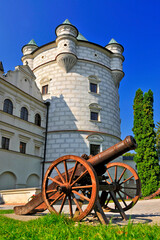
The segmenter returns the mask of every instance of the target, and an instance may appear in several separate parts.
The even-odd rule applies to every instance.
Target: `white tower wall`
[[[101,152],[119,141],[121,133],[120,128],[119,98],[118,89],[119,83],[123,76],[122,65],[123,60],[122,51],[117,51],[114,53],[109,50],[98,45],[76,39],[76,27],[67,24],[67,26],[60,25],[56,30],[57,36],[56,41],[43,46],[30,55],[33,59],[33,71],[36,77],[36,82],[41,91],[43,86],[48,85],[48,93],[42,96],[44,100],[50,101],[48,129],[47,149],[46,154],[46,161],[50,161],[67,154],[82,155],[83,153],[90,154],[90,144],[99,144]],[[65,67],[70,64],[70,60],[64,60],[64,58],[71,58],[73,55],[76,59],[69,70],[66,71]],[[91,110],[98,113],[98,120],[90,120]],[[90,91],[90,83],[96,83],[98,90],[96,93]],[[63,56],[63,68],[59,61],[58,56]]]

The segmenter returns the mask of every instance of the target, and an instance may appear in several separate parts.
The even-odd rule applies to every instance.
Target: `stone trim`
[[[2,135],[3,136],[9,138],[10,138],[16,133],[3,129],[0,130],[0,131]]]
[[[15,154],[24,155],[28,157],[32,157],[33,159],[33,157],[38,158],[41,160],[44,160],[42,159],[44,158],[39,156],[26,153],[25,154],[18,152],[20,151],[9,150],[11,149],[8,150],[0,148],[0,151],[3,151],[9,153],[7,152],[12,152],[10,153]],[[3,173],[3,172],[2,171],[2,173]],[[1,190],[0,189],[0,191],[1,191]]]
[[[12,128],[12,129],[20,131],[31,135],[35,137],[37,137],[43,139],[45,138],[41,135],[28,131],[24,129],[20,128],[16,126],[11,125],[11,124],[0,121],[0,125],[3,126]],[[36,125],[35,125],[35,126],[39,127]],[[44,129],[46,128],[41,128]]]
[[[3,113],[8,115],[9,114],[10,117],[13,117],[19,119],[21,121],[25,121],[25,123],[28,123],[33,125],[39,128],[44,129],[45,129],[45,127],[39,126],[32,122],[24,120],[21,118],[15,115],[4,112],[3,110],[0,110],[0,113],[3,114]],[[37,112],[34,114],[35,117],[36,113],[39,113],[42,118],[41,113]],[[28,113],[29,111],[27,107]],[[0,122],[4,123],[1,121],[0,121]],[[26,107],[26,106],[25,105],[25,107]],[[29,113],[28,114],[29,116]]]

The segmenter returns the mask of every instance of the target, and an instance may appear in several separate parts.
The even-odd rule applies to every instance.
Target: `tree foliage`
[[[159,158],[160,156],[160,122],[157,122],[156,127],[156,148]]]
[[[141,180],[142,186],[142,192],[143,196],[145,196],[149,195],[157,190],[159,186],[159,179],[160,169],[158,161],[158,157],[157,152],[155,147],[156,143],[156,137],[154,129],[153,110],[153,94],[151,90],[144,94],[143,93],[141,89],[138,89],[135,96],[133,110],[134,108],[134,123],[133,132],[138,145],[138,148],[135,150],[137,154],[134,158],[137,164],[137,168],[139,176]]]

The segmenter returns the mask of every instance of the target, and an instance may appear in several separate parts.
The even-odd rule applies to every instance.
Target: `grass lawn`
[[[45,216],[38,219],[25,222],[20,221],[11,219],[4,216],[1,214],[14,212],[11,210],[2,210],[0,213],[0,240],[4,239],[8,239],[19,240],[23,239],[30,240],[28,239],[38,240],[36,239],[51,240],[58,239],[62,240],[66,239],[85,240],[90,240],[94,239],[99,240],[110,239],[114,240],[115,239],[123,239],[132,240],[136,239],[151,240],[160,240],[160,227],[156,225],[152,226],[145,224],[140,224],[134,225],[129,223],[128,226],[122,227],[117,226],[113,227],[111,224],[107,226],[101,225],[94,226],[82,224],[79,223],[75,225],[73,221],[62,216],[58,216],[53,214],[49,214]]]

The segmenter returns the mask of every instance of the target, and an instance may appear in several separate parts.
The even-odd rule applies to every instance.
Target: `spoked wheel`
[[[79,157],[72,155],[68,155],[59,158],[52,163],[46,172],[43,183],[43,189],[42,191],[43,199],[49,211],[57,214],[61,214],[63,213],[70,216],[74,221],[80,221],[89,214],[92,210],[97,199],[98,193],[98,183],[97,176],[92,166],[85,160]],[[81,202],[83,202],[83,208],[81,203]]]
[[[141,185],[140,180],[136,172],[133,168],[126,164],[118,162],[114,162],[116,163],[111,163],[107,164],[107,169],[106,173],[108,177],[107,183],[113,185],[114,189],[115,189],[114,192],[123,210],[124,211],[128,210],[134,206],[138,200],[140,196],[141,192]],[[116,206],[112,200],[112,198],[110,193],[109,191],[107,192],[102,192],[101,198],[105,195],[106,199],[105,204],[103,207],[104,208],[108,211],[115,212],[119,212]]]

